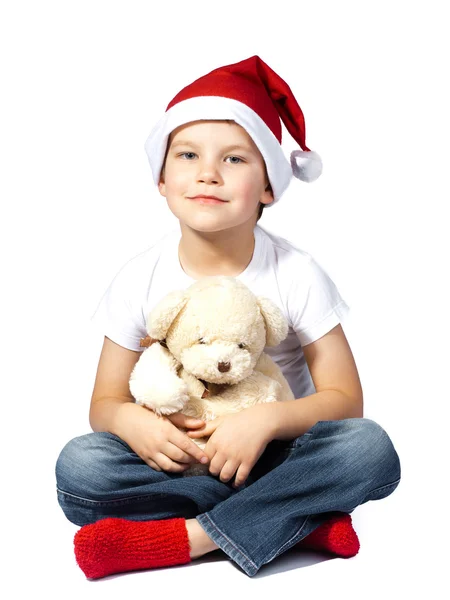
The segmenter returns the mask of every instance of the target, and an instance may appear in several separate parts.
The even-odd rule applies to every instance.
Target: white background
[[[10,589],[4,597],[55,597],[116,598],[133,595],[206,596],[289,593],[326,598],[392,598],[414,591],[442,599],[449,590],[444,574],[444,540],[448,539],[447,496],[442,489],[448,478],[447,446],[449,330],[448,232],[449,170],[448,22],[444,16],[444,2],[385,1],[369,2],[182,2],[52,1],[3,3],[0,12],[1,97],[0,148],[1,237],[2,449],[1,541],[8,562],[3,559],[0,588]],[[88,409],[102,338],[88,321],[110,281],[122,265],[177,223],[153,184],[143,145],[152,127],[178,90],[218,66],[237,62],[256,53],[288,82],[305,114],[308,146],[323,156],[324,175],[312,185],[294,180],[279,204],[265,211],[260,224],[313,254],[331,276],[353,312],[345,327],[364,386],[366,414],[387,429],[402,459],[403,481],[391,497],[356,508],[353,519],[361,541],[360,555],[350,560],[309,560],[291,552],[264,568],[251,579],[219,553],[185,567],[137,573],[88,582],[73,560],[72,538],[77,527],[67,522],[56,501],[54,466],[59,452],[70,438],[89,432]],[[287,154],[297,146],[286,132],[283,144]]]

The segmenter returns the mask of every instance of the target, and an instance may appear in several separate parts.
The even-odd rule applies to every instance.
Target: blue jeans
[[[85,525],[110,516],[135,520],[155,520],[179,517],[196,518],[209,537],[249,576],[255,575],[261,567],[289,549],[337,512],[350,513],[360,504],[386,497],[394,491],[400,480],[400,462],[391,440],[383,429],[373,421],[364,417],[337,421],[319,421],[306,433],[291,441],[274,440],[269,443],[252,470],[246,482],[238,488],[232,487],[233,479],[226,483],[212,475],[185,477],[180,473],[160,472],[149,467],[121,438],[106,432],[94,432],[73,439],[62,450],[56,463],[56,474],[58,501],[67,518],[76,525]]]

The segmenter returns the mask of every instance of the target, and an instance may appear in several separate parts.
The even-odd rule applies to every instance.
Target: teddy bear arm
[[[146,406],[159,415],[168,415],[181,411],[189,398],[186,384],[178,375],[179,363],[167,349],[158,344],[153,344],[142,353],[132,371],[129,382],[130,390],[137,403]]]
[[[287,380],[279,367],[268,354],[262,353],[255,367],[254,371],[259,372],[279,383],[281,387],[278,400],[283,401],[294,399],[294,396]]]
[[[190,396],[192,397],[201,398],[204,393],[206,388],[202,382],[190,373],[186,371],[182,366],[179,372],[179,377],[185,382]]]

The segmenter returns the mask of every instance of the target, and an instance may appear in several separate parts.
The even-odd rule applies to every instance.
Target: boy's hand
[[[220,417],[206,423],[204,427],[188,432],[189,437],[198,438],[211,436],[203,450],[210,460],[209,472],[213,475],[220,475],[220,481],[227,482],[236,474],[234,487],[238,487],[244,483],[253,467],[265,449],[267,445],[274,437],[273,421],[267,404],[261,404],[247,408],[240,412]]]
[[[149,409],[128,401],[121,406],[117,435],[127,443],[142,460],[156,471],[181,472],[186,470],[194,463],[200,462],[203,457],[207,458],[206,453],[199,448],[184,432],[180,431],[177,427],[194,428],[202,424],[196,424],[196,420],[179,413],[166,417],[159,417]]]

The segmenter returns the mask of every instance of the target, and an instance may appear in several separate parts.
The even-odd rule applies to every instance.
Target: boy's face
[[[169,139],[165,164],[158,187],[161,194],[166,197],[169,208],[180,221],[197,231],[214,232],[232,228],[250,221],[256,223],[260,202],[267,204],[273,201],[272,191],[266,189],[269,184],[263,158],[252,139],[242,127],[233,122],[223,121],[197,121],[181,126],[173,131]],[[223,201],[214,203],[195,197],[200,195],[215,196]]]

